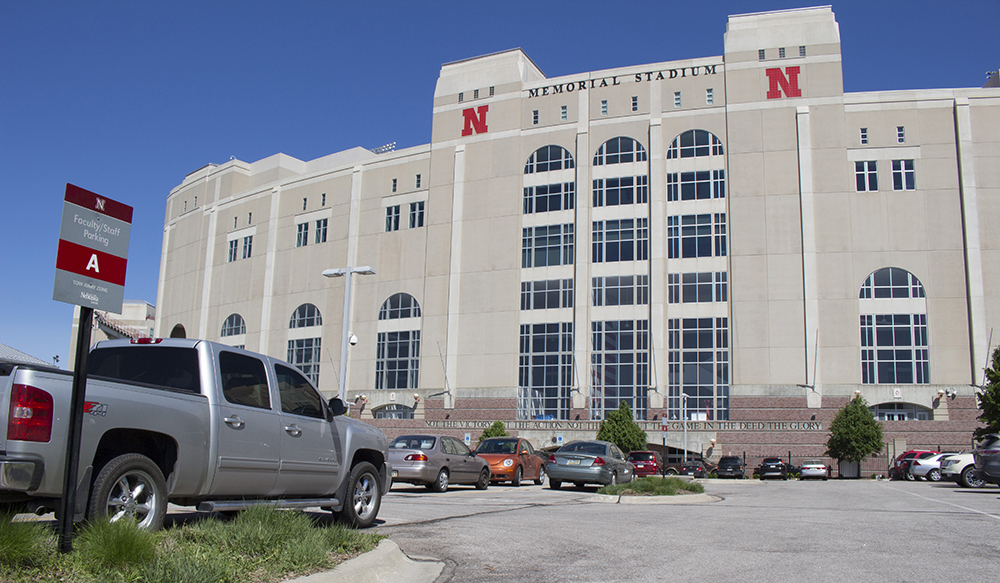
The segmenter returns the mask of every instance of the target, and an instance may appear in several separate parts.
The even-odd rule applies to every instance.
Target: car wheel
[[[933,482],[938,482],[942,479],[941,473],[939,469],[934,468],[929,471],[926,477],[927,480]]]
[[[908,481],[915,481],[916,477],[911,473],[913,472],[907,472],[905,475],[905,479]]]
[[[476,489],[482,490],[486,490],[488,488],[491,474],[489,468],[484,468],[481,473],[479,479],[475,485]]]
[[[536,485],[542,485],[544,481],[545,475],[545,470],[543,466],[539,466],[538,474],[536,479],[534,481]]]
[[[334,515],[340,520],[355,528],[369,528],[374,522],[380,507],[381,497],[381,484],[378,473],[373,465],[368,462],[361,462],[353,467],[349,476],[345,502],[342,510]]]
[[[672,476],[677,475],[677,471],[675,469],[671,468],[670,468],[666,470],[665,475],[670,476]]]
[[[552,489],[560,489],[562,482],[558,480],[552,480],[550,477],[549,484],[549,488]]]
[[[134,520],[139,528],[152,531],[159,530],[162,526],[167,506],[167,487],[161,471],[148,457],[138,454],[124,454],[113,459],[104,466],[94,481],[88,511],[89,520],[104,519],[114,522],[124,518]]]
[[[971,488],[980,488],[985,486],[985,480],[976,474],[974,465],[968,465],[962,472],[960,476],[959,482],[961,486]]]
[[[609,482],[608,486],[613,486],[617,485],[618,482],[616,473],[612,473],[610,482]]]
[[[433,491],[442,493],[447,491],[449,484],[449,478],[448,469],[442,468],[439,472],[434,482],[428,485],[428,488]]]
[[[574,482],[575,487],[579,489],[580,489],[584,488],[585,484],[581,482]]]
[[[523,475],[523,468],[519,465],[516,469],[513,478],[511,482],[512,486],[519,487],[521,483]]]

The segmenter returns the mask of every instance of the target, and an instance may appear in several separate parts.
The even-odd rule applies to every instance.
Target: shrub
[[[48,553],[45,543],[51,536],[45,525],[37,522],[12,522],[12,514],[0,514],[0,565],[13,568],[37,565],[43,563]]]
[[[486,439],[494,437],[505,437],[509,435],[503,422],[498,420],[482,432],[478,439],[478,442],[482,442]]]
[[[631,409],[627,402],[622,400],[618,410],[609,412],[601,423],[596,439],[613,443],[627,455],[631,451],[647,449],[647,435],[634,421]]]
[[[156,558],[157,534],[137,527],[132,520],[121,520],[113,522],[102,520],[87,524],[76,539],[75,548],[83,562],[96,572],[103,570],[118,570],[127,572],[142,567]]]

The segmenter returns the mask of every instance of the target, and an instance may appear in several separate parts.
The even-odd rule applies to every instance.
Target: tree
[[[830,425],[830,436],[827,443],[827,455],[840,461],[860,462],[869,456],[881,452],[883,445],[883,431],[881,423],[875,418],[864,398],[857,394],[846,406],[840,410]]]
[[[979,440],[988,434],[1000,432],[1000,347],[992,353],[991,366],[985,369],[987,383],[977,395],[978,406],[982,413],[976,419],[986,425],[976,429],[973,435],[974,439]]]
[[[621,401],[618,411],[611,411],[601,423],[597,435],[597,439],[613,443],[625,453],[637,450],[643,450],[647,448],[647,434],[634,422],[631,409],[627,402]]]
[[[493,437],[505,437],[509,435],[503,422],[498,420],[482,432],[478,439],[478,443],[486,439]]]

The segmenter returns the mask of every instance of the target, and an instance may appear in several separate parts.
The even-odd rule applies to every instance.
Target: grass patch
[[[652,476],[648,476],[629,483],[603,487],[598,490],[598,494],[617,495],[662,496],[673,496],[679,493],[704,493],[703,485],[674,477],[665,478]]]
[[[15,583],[62,582],[98,583],[109,582],[148,583],[269,583],[330,568],[352,556],[373,549],[384,536],[368,531],[358,531],[336,523],[329,525],[317,522],[314,516],[297,511],[255,507],[241,512],[231,520],[210,517],[178,527],[153,533],[139,530],[129,522],[98,522],[82,525],[74,539],[74,553],[60,554],[55,525],[36,522],[12,522],[9,516],[0,516],[0,581]]]

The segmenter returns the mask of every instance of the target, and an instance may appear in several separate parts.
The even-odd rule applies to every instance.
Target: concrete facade
[[[431,144],[379,153],[357,148],[305,162],[280,154],[252,163],[235,160],[193,171],[167,198],[155,336],[181,335],[221,341],[294,361],[330,396],[337,393],[345,281],[321,277],[323,269],[369,265],[377,274],[353,276],[349,329],[359,340],[349,351],[346,394],[358,413],[393,435],[413,430],[472,437],[498,418],[542,447],[593,434],[606,412],[628,402],[653,442],[714,457],[732,451],[753,455],[820,455],[833,415],[856,393],[878,408],[890,444],[964,449],[969,443],[992,330],[1000,321],[1000,241],[988,225],[1000,212],[1000,92],[995,88],[843,93],[839,28],[829,7],[730,16],[723,55],[549,78],[519,49],[442,65],[434,97]],[[689,420],[687,446],[682,441],[682,419]]]

